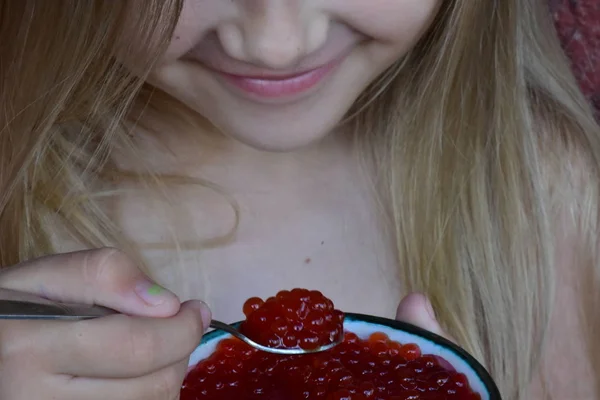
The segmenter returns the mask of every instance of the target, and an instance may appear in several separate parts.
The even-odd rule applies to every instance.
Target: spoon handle
[[[38,302],[23,300],[6,300],[4,299],[0,301],[0,319],[4,319],[21,320],[25,319],[30,320],[82,320],[96,318],[116,313],[115,311],[104,307],[78,304],[62,303],[47,301],[42,299]]]
[[[117,313],[114,310],[99,306],[55,302],[39,298],[34,301],[22,299],[16,300],[0,299],[0,320],[68,320],[73,321],[97,318]],[[233,327],[223,322],[215,320],[211,320],[210,326],[215,329],[222,330],[240,338],[241,334]]]
[[[35,300],[27,300],[25,299],[13,300],[0,299],[0,320],[54,320],[71,321],[84,320],[102,317],[116,313],[114,310],[98,306],[54,302],[40,298]],[[212,328],[225,331],[253,346],[262,349],[269,350],[268,348],[252,341],[243,335],[233,327],[221,321],[212,320],[210,325]]]
[[[115,311],[104,307],[78,304],[73,304],[54,302],[40,298],[35,300],[24,300],[26,299],[12,300],[0,299],[0,320],[54,320],[73,321],[97,318],[116,313]],[[239,332],[233,327],[221,321],[212,320],[210,326],[215,329],[223,330],[258,348],[265,347],[251,341]]]

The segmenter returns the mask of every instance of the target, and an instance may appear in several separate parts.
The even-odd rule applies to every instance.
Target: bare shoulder
[[[598,398],[598,383],[594,371],[594,361],[590,354],[600,355],[597,340],[591,340],[594,334],[598,337],[599,331],[593,331],[600,321],[600,312],[593,311],[594,304],[599,305],[600,294],[593,282],[594,269],[598,271],[598,218],[598,195],[599,179],[588,152],[580,146],[556,144],[545,149],[545,170],[552,199],[550,208],[555,236],[555,260],[557,281],[554,306],[541,367],[532,387],[531,399],[546,399],[549,392],[556,399],[586,400]]]
[[[561,270],[558,279],[559,284],[556,289],[554,309],[550,324],[541,366],[534,380],[529,398],[533,400],[548,399],[548,392],[556,399],[589,400],[598,398],[595,392],[597,383],[594,374],[593,364],[590,356],[593,352],[589,345],[590,337],[585,325],[585,319],[580,316],[582,294],[579,288],[579,277],[574,275],[567,262],[559,266]],[[564,246],[564,250],[569,250],[568,246]]]

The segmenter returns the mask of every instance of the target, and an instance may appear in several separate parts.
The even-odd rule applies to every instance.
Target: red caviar
[[[244,304],[243,309],[246,319],[241,325],[240,330],[249,337],[261,344],[275,348],[298,348],[311,349],[338,341],[341,337],[343,330],[343,313],[335,309],[332,301],[324,296],[321,292],[302,289],[294,289],[290,291],[281,291],[264,302],[258,298],[250,298]]]
[[[330,350],[314,354],[287,356],[261,352],[234,338],[230,338],[220,341],[215,352],[191,370],[185,380],[181,392],[181,400],[394,400],[481,400],[480,396],[472,391],[465,375],[457,372],[447,361],[438,356],[422,355],[418,346],[410,343],[402,344],[390,340],[385,334],[378,332],[363,340],[353,333],[346,332],[342,343]],[[274,340],[277,336],[277,345],[284,347],[288,341],[292,348],[303,344],[302,340],[286,340],[287,334],[276,321],[297,322],[302,320],[302,329],[292,330],[299,337],[304,339],[305,330],[317,335],[320,345],[337,333],[333,326],[342,322],[344,315],[333,309],[333,303],[318,292],[310,292],[303,290],[294,290],[290,292],[281,292],[275,297],[263,303],[260,299],[249,299],[243,307],[248,319],[242,324],[247,333],[257,334],[261,339]],[[308,315],[318,309],[326,323],[314,325]],[[281,299],[287,299],[296,306],[287,308],[280,305],[286,303]],[[263,328],[268,334],[263,335]],[[259,310],[267,310],[264,314]]]

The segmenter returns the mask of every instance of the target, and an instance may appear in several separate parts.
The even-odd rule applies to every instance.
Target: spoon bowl
[[[343,335],[337,341],[311,349],[293,348],[274,348],[262,345],[254,341],[243,334],[233,325],[226,324],[220,321],[212,320],[210,326],[215,329],[224,331],[241,340],[252,347],[265,352],[284,355],[296,355],[316,353],[326,351],[332,349],[343,341]]]

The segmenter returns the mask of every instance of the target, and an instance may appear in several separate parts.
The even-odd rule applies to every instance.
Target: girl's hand
[[[210,320],[210,312],[203,303],[195,301],[181,304],[174,294],[152,283],[129,258],[112,248],[44,257],[0,272],[0,298],[18,298],[28,293],[59,301],[102,305],[123,313],[91,320],[73,322],[0,320],[0,400],[58,399],[63,400],[169,400],[178,398],[181,385],[187,370],[188,357],[198,344]]]
[[[449,340],[453,340],[443,330],[436,319],[434,310],[430,302],[425,295],[418,293],[413,293],[406,296],[400,303],[397,310],[396,317],[397,320],[411,324],[441,336]]]

